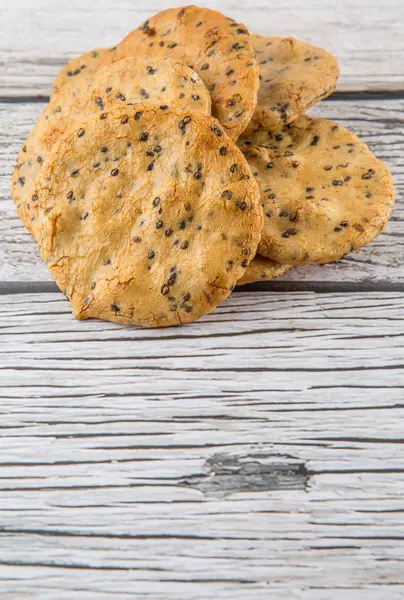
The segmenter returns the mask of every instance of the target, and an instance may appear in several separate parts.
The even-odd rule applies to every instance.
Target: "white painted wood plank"
[[[402,4],[396,0],[373,2],[369,0],[291,0],[286,3],[278,0],[269,4],[267,0],[256,0],[247,3],[241,0],[199,1],[200,5],[219,9],[235,19],[243,20],[250,30],[269,35],[291,35],[327,49],[335,54],[341,65],[340,90],[386,90],[403,89],[404,65],[402,59],[404,47],[404,10]],[[49,95],[51,83],[58,70],[68,59],[92,48],[113,45],[150,15],[173,4],[170,0],[154,0],[147,5],[139,0],[116,0],[113,5],[107,0],[73,0],[67,3],[63,0],[17,0],[3,4],[0,25],[0,63],[3,69],[0,84],[0,96]],[[187,2],[176,2],[179,6]]]
[[[402,158],[404,151],[404,100],[382,101],[327,101],[312,110],[312,114],[337,120],[351,129],[369,143],[376,155],[387,162],[394,175],[397,195],[397,204],[391,221],[386,231],[367,247],[351,254],[339,262],[323,266],[315,265],[292,270],[283,279],[288,281],[353,282],[375,282],[386,281],[397,283],[404,282],[404,211],[402,202],[404,186],[404,165]],[[35,243],[16,216],[13,203],[9,195],[9,181],[17,152],[44,105],[40,103],[12,104],[2,103],[0,107],[0,281],[52,281],[42,263]]]
[[[404,442],[402,432],[404,385],[404,294],[307,294],[256,293],[238,293],[199,323],[162,332],[93,321],[75,322],[61,294],[0,295],[0,588],[15,598],[148,598],[170,600],[202,598],[284,600],[348,600],[401,600],[404,592],[403,551]]]

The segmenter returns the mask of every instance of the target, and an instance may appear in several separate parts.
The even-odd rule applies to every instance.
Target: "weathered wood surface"
[[[402,201],[404,186],[404,164],[402,158],[404,151],[404,100],[381,101],[377,100],[356,101],[327,101],[312,110],[312,114],[337,120],[351,129],[369,143],[376,155],[386,162],[393,172],[397,194],[397,204],[391,221],[386,231],[369,246],[351,254],[337,263],[323,266],[313,265],[293,270],[284,277],[284,281],[307,282],[313,281],[326,282],[387,282],[401,285],[404,281],[404,210]],[[9,180],[18,150],[45,104],[39,103],[2,103],[0,109],[0,281],[51,281],[50,277],[40,259],[36,244],[17,218],[9,192]]]
[[[291,35],[325,48],[334,53],[341,65],[340,90],[403,90],[404,64],[402,57],[404,49],[404,5],[398,0],[385,0],[376,3],[369,0],[306,0],[281,1],[255,0],[248,2],[237,0],[199,1],[200,5],[217,8],[236,19],[244,21],[250,30],[269,35]],[[36,0],[17,0],[2,3],[0,25],[0,96],[41,96],[49,94],[51,81],[68,59],[92,48],[113,45],[150,15],[174,4],[169,0],[154,0],[148,3],[102,0]]]
[[[146,330],[90,321],[78,322],[71,318],[68,302],[58,294],[12,295],[0,297],[1,430],[0,455],[0,587],[19,598],[148,598],[170,600],[199,598],[333,600],[338,598],[382,600],[403,598],[404,475],[402,426],[404,387],[404,294],[390,293],[346,294],[274,293],[237,294],[200,322],[180,329]]]

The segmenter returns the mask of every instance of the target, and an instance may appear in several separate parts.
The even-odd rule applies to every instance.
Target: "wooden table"
[[[337,120],[357,132],[392,169],[399,199],[388,230],[370,245],[335,264],[294,269],[283,279],[233,294],[214,314],[181,329],[147,330],[101,322],[76,322],[40,260],[36,245],[17,218],[9,194],[9,179],[17,151],[46,102],[52,78],[69,57],[93,47],[112,45],[147,16],[171,3],[164,0],[97,0],[1,0],[0,25],[0,390],[1,401],[0,486],[0,598],[49,600],[146,598],[154,600],[396,600],[404,598],[404,345],[404,209],[401,201],[404,184],[404,9],[397,0],[288,0],[226,0],[203,3],[221,9],[260,33],[292,35],[332,50],[341,62],[339,93],[310,112]]]

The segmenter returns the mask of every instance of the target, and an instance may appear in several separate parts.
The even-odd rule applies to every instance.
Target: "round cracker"
[[[89,51],[69,61],[59,72],[53,83],[52,90],[52,97],[58,94],[64,89],[70,89],[73,95],[79,95],[87,90],[94,74],[98,70],[101,60],[113,49],[102,48]]]
[[[258,253],[282,264],[302,264],[310,262],[327,262],[336,260],[347,253],[368,243],[382,231],[386,225],[394,203],[394,189],[391,176],[387,168],[358,137],[343,127],[326,119],[317,119],[301,116],[291,124],[277,131],[258,130],[241,138],[238,143],[248,160],[260,188],[264,214],[264,227]]]
[[[247,126],[255,110],[259,85],[259,73],[254,51],[247,28],[215,10],[193,6],[165,10],[152,17],[131,33],[119,44],[115,55],[134,55],[167,56],[179,59],[191,65],[197,71],[211,93],[212,101],[212,113],[221,123],[231,138],[236,139]]]
[[[48,153],[59,138],[77,119],[84,121],[95,111],[99,113],[116,103],[132,104],[137,102],[154,103],[164,106],[175,106],[181,109],[192,108],[210,116],[210,95],[198,74],[189,67],[180,62],[166,58],[157,58],[153,59],[131,57],[122,59],[107,67],[99,69],[85,91],[77,96],[77,91],[67,88],[53,98],[44,110],[19,153],[15,170],[12,179],[12,196],[17,206],[17,211],[25,226],[35,235],[35,225],[32,220],[33,216],[31,208],[32,186]]]
[[[261,256],[257,254],[247,268],[241,279],[237,282],[237,286],[239,286],[262,281],[268,281],[281,276],[289,270],[293,266],[289,265],[282,265],[275,262],[270,259]]]
[[[231,291],[243,274],[255,253],[262,230],[262,212],[258,187],[243,155],[214,119],[192,111],[187,112],[144,105],[121,107],[106,111],[103,120],[96,114],[84,125],[66,133],[46,160],[34,189],[41,236],[39,240],[42,256],[58,285],[71,301],[75,318],[82,319],[92,317],[147,326],[163,326],[189,322],[214,309]]]
[[[260,84],[257,107],[252,121],[268,128],[275,127],[292,122],[296,117],[305,112],[311,106],[330,95],[335,89],[339,73],[339,68],[336,59],[328,52],[322,49],[291,37],[267,37],[253,33],[251,37],[260,71]]]

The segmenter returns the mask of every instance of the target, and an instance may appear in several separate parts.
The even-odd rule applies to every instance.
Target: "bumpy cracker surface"
[[[69,61],[59,72],[53,83],[52,90],[52,97],[65,89],[69,88],[73,95],[78,95],[85,92],[99,66],[100,62],[112,49],[101,48],[89,51]]]
[[[107,108],[116,103],[154,102],[164,106],[175,106],[181,108],[192,108],[210,116],[210,96],[205,86],[195,71],[180,62],[165,58],[148,59],[131,57],[119,60],[113,64],[99,70],[93,77],[90,85],[87,84],[87,92],[78,95],[69,88],[65,89],[52,99],[39,118],[25,143],[20,150],[12,180],[12,195],[17,207],[17,211],[25,226],[35,235],[35,224],[32,211],[32,185],[40,170],[43,162],[57,140],[77,119],[84,120],[94,112],[100,114]]]
[[[120,322],[152,326],[172,325],[192,321],[215,308],[231,291],[255,254],[262,229],[262,213],[258,187],[242,154],[214,119],[192,111],[186,112],[139,105],[106,111],[103,120],[96,114],[83,126],[69,132],[62,138],[44,164],[34,190],[41,235],[39,242],[43,259],[59,286],[71,300],[74,314],[79,319],[94,317]]]
[[[268,281],[281,276],[288,271],[292,267],[289,265],[282,265],[275,262],[270,259],[256,255],[247,268],[241,279],[237,282],[237,286],[239,286],[262,281]]]
[[[134,55],[167,56],[183,60],[197,71],[211,93],[212,99],[212,113],[222,124],[226,131],[235,140],[249,123],[256,106],[259,83],[258,67],[254,55],[254,50],[246,27],[214,10],[189,6],[176,9],[169,9],[159,13],[151,18],[129,34],[118,46],[116,55]]]
[[[338,63],[330,53],[322,49],[300,41],[294,38],[270,37],[254,34],[251,37],[260,71],[260,83],[257,106],[252,123],[260,123],[265,127],[272,127],[290,123],[299,115],[305,112],[308,108],[331,94],[335,88],[339,73]]]
[[[336,260],[345,254],[366,244],[381,232],[386,225],[394,202],[394,190],[391,176],[386,166],[374,156],[366,144],[345,128],[325,119],[313,119],[303,115],[291,124],[276,131],[259,130],[252,134],[247,134],[239,139],[239,146],[243,151],[259,184],[264,212],[264,227],[258,253],[283,264],[302,264],[310,262],[326,262]]]

